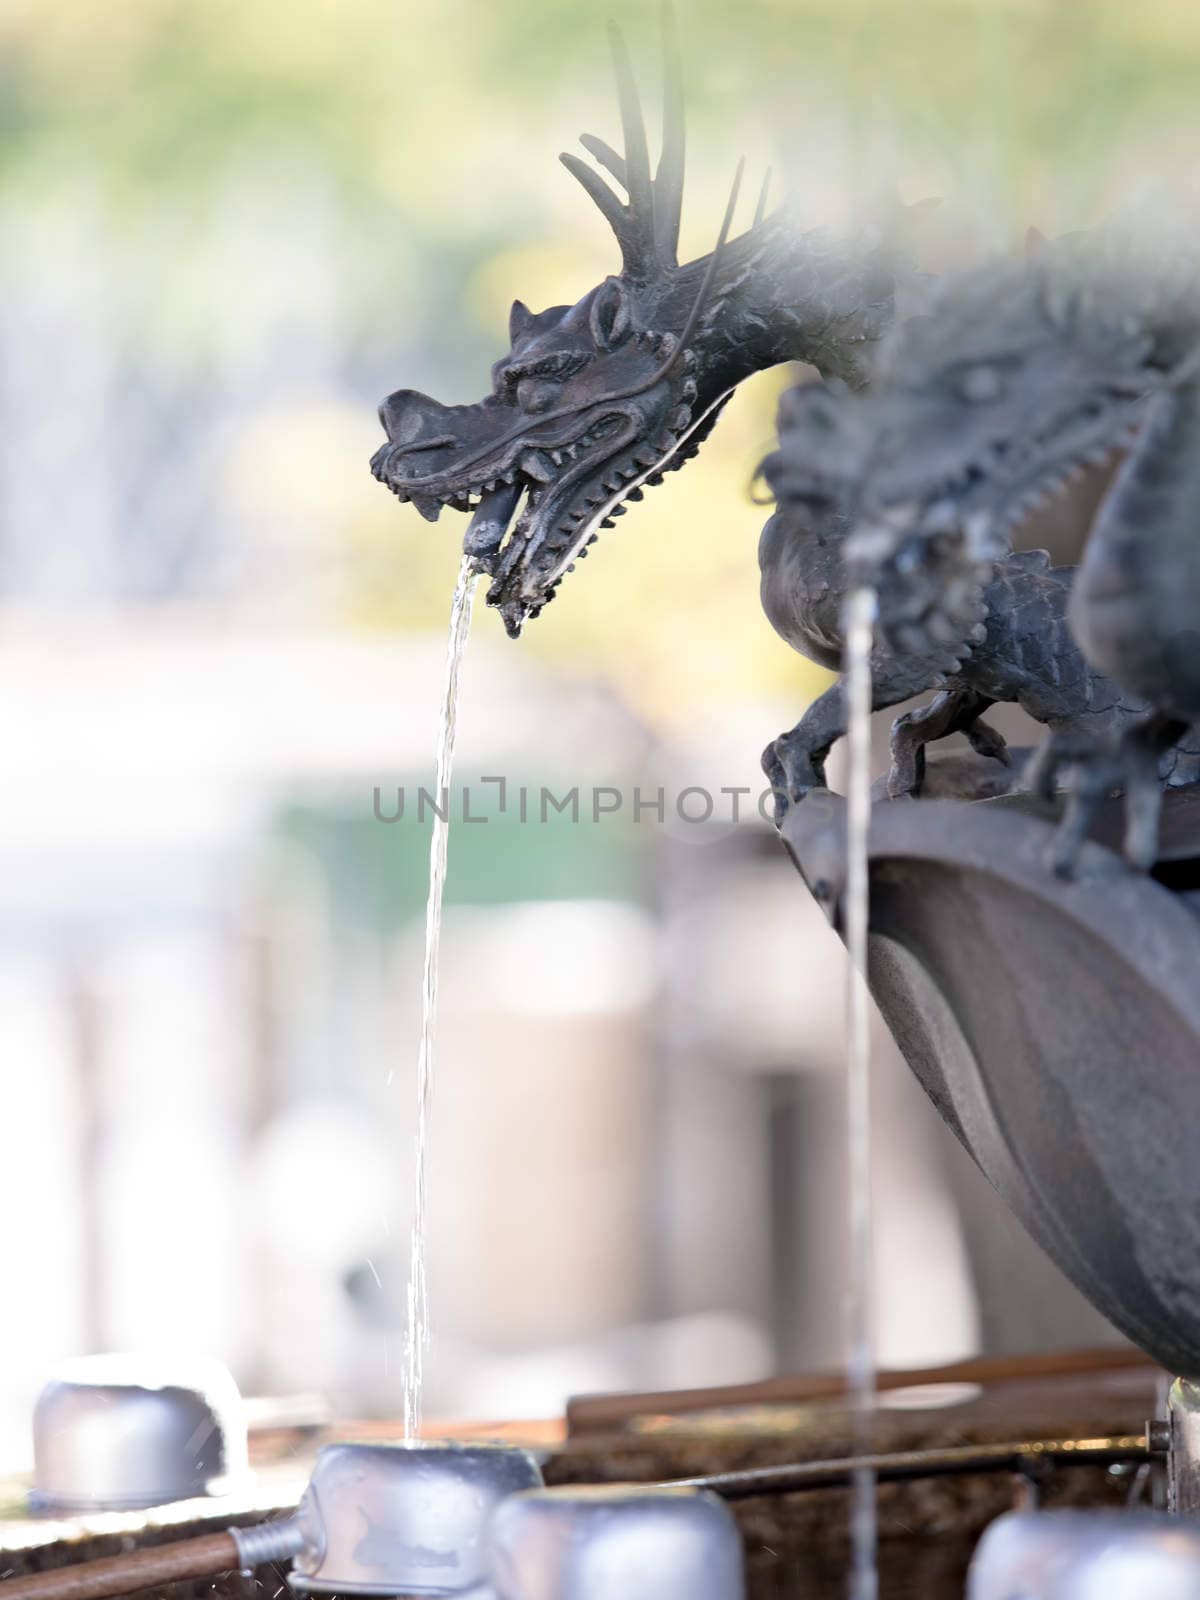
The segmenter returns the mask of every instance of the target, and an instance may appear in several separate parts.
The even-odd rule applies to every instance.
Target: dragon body
[[[870,351],[892,318],[893,286],[890,247],[876,234],[845,242],[799,227],[789,206],[766,217],[763,200],[750,230],[730,239],[733,200],[713,253],[684,265],[677,260],[685,139],[678,56],[668,15],[665,23],[663,149],[653,172],[633,69],[618,33],[613,45],[625,146],[623,154],[592,135],[581,142],[618,188],[573,154],[561,157],[609,222],[621,250],[621,268],[574,303],[535,313],[516,301],[510,316],[510,350],[493,367],[491,392],[476,404],[447,406],[410,389],[394,392],[379,408],[387,439],[371,460],[374,476],[433,521],[444,507],[473,513],[463,548],[492,579],[488,595],[513,637],[543,608],[604,527],[698,449],[731,391],[753,372],[787,361],[804,361],[855,389],[865,382]]]
[[[1120,737],[1148,714],[1148,702],[1127,696],[1115,682],[1090,666],[1068,623],[1075,568],[1053,568],[1045,552],[1004,553],[985,574],[972,572],[958,605],[965,636],[948,641],[929,638],[898,650],[881,637],[872,655],[873,710],[886,709],[931,689],[940,691],[926,707],[900,717],[892,729],[891,795],[918,794],[924,777],[924,746],[959,731],[982,753],[1007,760],[1004,740],[981,719],[993,703],[1015,703],[1052,732],[1061,759],[1080,760],[1096,742]],[[814,428],[813,415],[830,404],[824,390],[810,384],[785,395],[780,410],[780,450],[764,464],[764,471],[779,506],[765,527],[760,546],[763,608],[779,633],[801,653],[833,669],[841,665],[841,621],[849,576],[845,550],[855,525],[839,506],[816,495],[804,453]],[[825,781],[824,764],[831,745],[845,732],[844,694],[836,684],[815,701],[798,724],[767,748],[763,764],[781,802],[790,803]],[[1200,745],[1169,757],[1163,776],[1169,782],[1190,782],[1200,773]]]
[[[997,261],[943,280],[934,290],[927,313],[895,329],[883,346],[869,396],[832,396],[803,416],[791,440],[793,492],[852,505],[856,531],[849,547],[855,573],[878,588],[882,637],[901,654],[962,656],[979,621],[980,595],[1007,558],[1023,518],[1088,463],[1120,456],[1114,481],[1095,519],[1077,576],[1047,641],[1071,677],[1080,657],[1137,715],[1095,725],[1100,737],[1082,746],[1059,730],[1034,774],[1045,785],[1066,761],[1076,769],[1080,806],[1091,809],[1114,787],[1126,790],[1128,857],[1143,868],[1154,860],[1163,779],[1188,767],[1169,756],[1200,716],[1200,375],[1200,264],[1187,249],[1149,248],[1111,230],[1045,244],[1025,261]],[[1086,831],[1081,819],[1073,827],[1073,850]]]

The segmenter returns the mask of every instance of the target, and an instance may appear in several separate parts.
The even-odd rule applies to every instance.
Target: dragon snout
[[[414,390],[399,390],[386,398],[378,408],[379,419],[391,444],[407,451],[416,451],[452,445],[457,441],[449,426],[448,409],[432,398]]]

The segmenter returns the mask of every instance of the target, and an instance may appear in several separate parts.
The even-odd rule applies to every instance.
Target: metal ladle
[[[406,1444],[335,1443],[320,1450],[302,1500],[293,1516],[247,1528],[237,1528],[0,1583],[2,1600],[108,1600],[166,1583],[292,1559],[290,1583],[298,1593],[378,1594],[453,1597],[474,1589],[484,1578],[484,1530],[494,1507],[512,1494],[542,1486],[541,1471],[529,1452],[509,1446],[419,1442]]]

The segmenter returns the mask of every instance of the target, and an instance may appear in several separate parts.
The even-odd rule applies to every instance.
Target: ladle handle
[[[0,1581],[0,1600],[109,1600],[180,1580],[210,1576],[240,1568],[243,1563],[238,1544],[231,1531],[222,1531],[73,1565]]]

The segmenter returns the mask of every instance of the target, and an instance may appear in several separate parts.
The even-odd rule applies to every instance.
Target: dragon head
[[[682,267],[677,262],[685,141],[678,53],[668,12],[664,22],[664,108],[662,153],[652,177],[642,110],[627,50],[615,29],[611,32],[626,150],[623,156],[595,136],[584,135],[582,144],[625,190],[624,200],[587,164],[570,153],[560,157],[610,222],[621,249],[622,268],[573,304],[534,313],[517,301],[510,316],[510,352],[493,366],[491,394],[476,404],[448,406],[415,391],[401,390],[384,401],[379,413],[387,438],[370,463],[375,477],[433,521],[444,506],[472,513],[463,548],[492,579],[488,597],[514,638],[553,595],[562,579],[604,528],[665,471],[683,465],[711,427],[729,389],[715,368],[707,373],[695,346],[732,216],[732,199],[714,253]]]
[[[1072,236],[1041,246],[1024,260],[995,261],[947,278],[933,289],[926,312],[898,326],[881,347],[873,389],[864,397],[831,393],[827,387],[797,392],[784,419],[782,476],[792,496],[837,500],[855,522],[847,556],[855,573],[878,588],[880,625],[902,649],[949,641],[975,616],[978,587],[1030,511],[1054,496],[1084,468],[1127,446],[1143,419],[1146,399],[1194,348],[1198,326],[1191,284],[1119,239]]]

